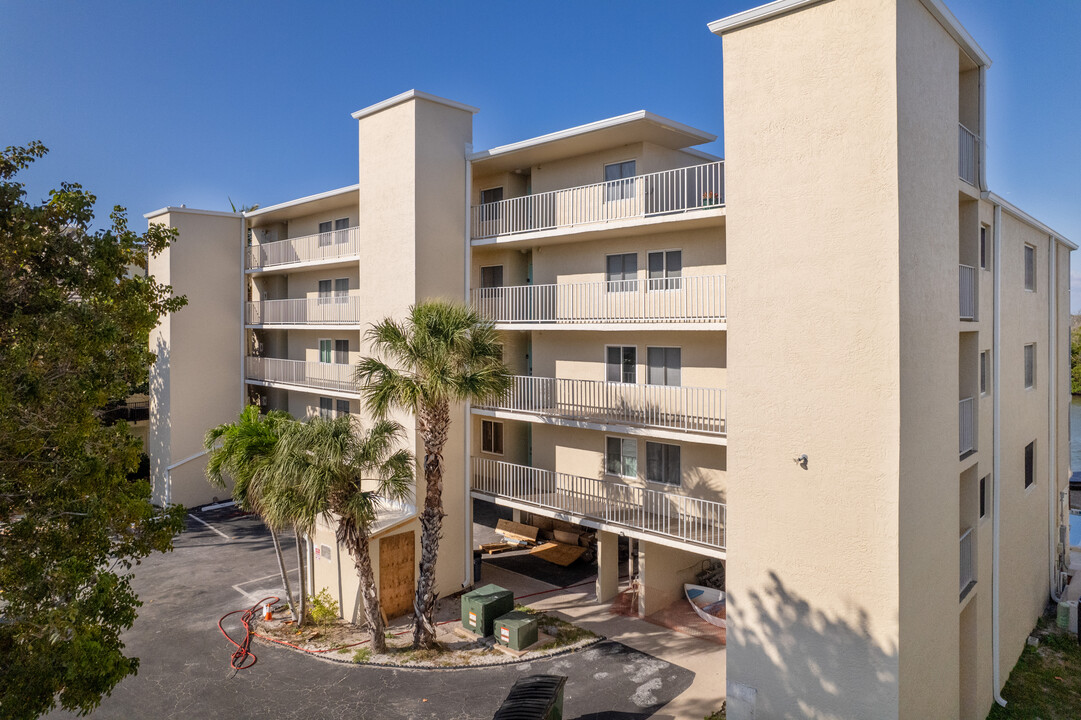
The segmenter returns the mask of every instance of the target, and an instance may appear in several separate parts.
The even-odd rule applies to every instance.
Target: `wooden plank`
[[[391,619],[413,612],[413,595],[415,584],[415,543],[414,530],[386,537],[379,539],[379,594],[382,611]]]
[[[568,545],[560,543],[545,543],[530,550],[530,554],[533,554],[545,560],[561,566],[568,566],[580,557],[586,550],[584,547]]]
[[[491,544],[485,544],[480,546],[480,549],[487,554],[497,554],[517,549],[521,546],[517,544],[507,543],[495,543]]]
[[[507,646],[497,643],[492,647],[510,656],[516,658],[520,658],[531,651],[538,650],[543,646],[555,640],[553,637],[542,632],[538,632],[538,641],[521,650],[515,650]]]
[[[530,542],[535,542],[537,536],[538,528],[532,526],[503,519],[501,519],[497,522],[496,531],[508,538],[524,540]]]
[[[571,545],[580,545],[578,532],[570,532],[558,529],[553,531],[554,540],[559,543]]]

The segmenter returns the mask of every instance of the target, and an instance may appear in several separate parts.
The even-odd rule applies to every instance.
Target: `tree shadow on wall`
[[[871,635],[869,614],[865,608],[854,608],[849,619],[816,609],[807,600],[788,588],[775,572],[770,572],[768,583],[759,591],[729,596],[728,619],[729,675],[748,685],[780,689],[757,697],[756,717],[784,718],[799,717],[833,718],[895,716],[898,705],[898,654],[896,645],[883,646]],[[737,699],[729,696],[729,717],[738,720]]]

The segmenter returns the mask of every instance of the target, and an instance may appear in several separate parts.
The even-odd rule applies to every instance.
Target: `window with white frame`
[[[334,341],[334,362],[338,364],[348,364],[349,360],[349,339],[338,339]]]
[[[349,415],[350,411],[350,402],[347,400],[337,399],[335,404],[336,416],[339,417]]]
[[[318,241],[318,246],[322,247],[331,245],[333,241],[332,235],[333,225],[332,221],[319,222],[318,229],[319,234]]]
[[[500,455],[504,455],[504,428],[503,423],[499,422],[484,420],[482,423],[482,451],[488,453]]]
[[[981,225],[979,239],[979,247],[980,265],[981,269],[985,270],[989,269],[990,252],[988,232],[989,228],[985,225]]]
[[[648,289],[653,290],[664,290],[679,289],[681,285],[682,261],[681,250],[668,250],[648,252]]]
[[[1024,385],[1026,389],[1035,388],[1036,378],[1036,345],[1033,343],[1024,346]]]
[[[637,478],[637,440],[633,438],[606,437],[606,449],[605,470],[608,475],[630,478]]]
[[[333,291],[335,302],[340,304],[346,302],[349,292],[349,278],[339,278],[334,280],[334,289]]]
[[[335,239],[336,243],[341,244],[346,242],[348,233],[342,232],[349,228],[349,218],[341,218],[334,221]]]
[[[326,304],[331,302],[332,295],[333,281],[329,279],[322,279],[318,281],[318,305]]]
[[[646,480],[650,482],[679,486],[681,482],[680,465],[680,447],[676,445],[663,443],[647,442],[646,447],[647,457]]]
[[[621,254],[606,255],[606,269],[607,291],[612,292],[628,292],[637,290],[637,253],[625,253]]]
[[[636,359],[636,346],[607,346],[606,351],[606,381],[617,383],[633,383],[637,382],[636,372],[637,368]]]
[[[333,363],[333,340],[326,338],[319,340],[319,363]]]
[[[982,351],[979,356],[979,386],[981,395],[988,395],[990,384],[990,356],[989,351]]]
[[[1025,243],[1024,250],[1024,288],[1028,291],[1036,291],[1036,247]]]
[[[647,347],[647,360],[648,370],[646,382],[651,385],[658,385],[679,386],[681,382],[681,349],[677,347]]]
[[[634,198],[635,194],[634,178],[636,174],[636,160],[631,160],[604,165],[604,179],[606,183],[606,200],[610,201]]]
[[[333,415],[333,399],[328,397],[319,397],[319,417],[326,419],[331,419]]]

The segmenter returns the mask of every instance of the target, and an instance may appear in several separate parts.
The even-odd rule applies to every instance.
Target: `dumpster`
[[[555,675],[534,675],[521,678],[516,681],[503,703],[493,716],[493,720],[562,720],[564,687],[567,677]]]
[[[495,620],[494,633],[497,642],[514,650],[522,650],[538,641],[538,623],[535,617],[527,613],[518,611],[513,611],[499,617]]]
[[[504,615],[513,609],[513,593],[492,583],[461,596],[461,620],[463,628],[482,636],[492,635],[494,622],[497,617]]]

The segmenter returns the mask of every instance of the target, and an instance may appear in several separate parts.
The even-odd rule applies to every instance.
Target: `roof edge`
[[[143,214],[144,219],[152,219],[165,214],[174,213],[183,213],[201,215],[225,217],[230,217],[239,219],[244,216],[238,212],[218,211],[206,210],[181,206],[167,206],[162,208]]]
[[[344,195],[359,190],[360,185],[357,183],[352,185],[307,196],[251,211],[244,213],[245,218],[256,217],[271,212],[319,200],[333,197],[339,195]]]
[[[1077,250],[1078,246],[1063,235],[993,192],[986,191],[981,193],[981,197],[999,206],[1020,220],[1051,236],[1057,241],[1072,250]]]
[[[359,110],[351,114],[352,118],[358,120],[394,106],[415,99],[420,99],[444,105],[475,114],[479,112],[478,108],[462,103],[421,91],[412,89]]]

